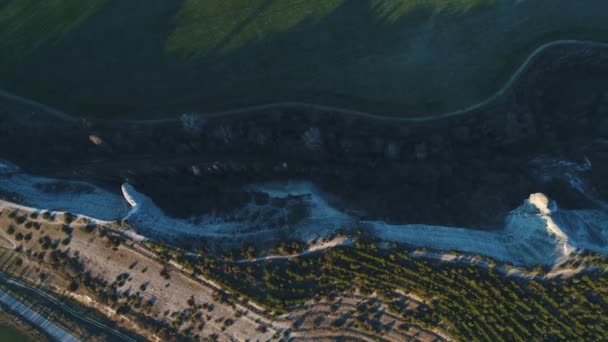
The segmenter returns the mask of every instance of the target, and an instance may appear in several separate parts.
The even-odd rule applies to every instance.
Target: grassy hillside
[[[471,10],[481,6],[488,6],[496,4],[496,0],[451,0],[447,1],[443,0],[371,0],[370,3],[375,15],[385,22],[394,23],[398,21],[402,16],[406,15],[419,8],[426,8],[431,10],[435,13],[444,12],[448,12],[452,14],[463,14]]]
[[[318,20],[326,16],[340,6],[343,0],[281,1],[267,1],[263,0],[246,2],[214,0],[204,2],[193,0],[186,0],[177,14],[175,30],[171,34],[167,43],[167,49],[169,53],[178,53],[187,54],[200,53],[204,54],[223,53],[237,49],[249,42],[264,38],[273,33],[284,32],[289,30],[306,20]]]
[[[191,0],[171,1],[159,0],[137,1],[97,0],[84,2],[72,0],[0,0],[0,88],[53,105],[79,115],[106,117],[155,117],[176,115],[186,111],[211,112],[274,102],[295,101],[343,107],[387,115],[412,116],[458,109],[479,101],[495,92],[533,49],[545,42],[557,39],[579,39],[608,40],[607,2],[602,0],[546,0],[528,1],[506,0],[303,0],[201,1]]]
[[[223,54],[237,49],[257,40],[262,40],[274,33],[286,32],[306,23],[319,24],[321,20],[344,5],[345,0],[295,0],[287,1],[259,0],[246,2],[218,0],[207,1],[185,0],[176,17],[176,25],[167,42],[167,52],[172,53],[180,53],[185,55],[198,54]],[[371,14],[378,22],[395,23],[402,17],[418,9],[429,9],[436,13],[443,11],[461,14],[482,5],[491,5],[496,0],[458,0],[454,1],[434,0],[370,0],[369,7]]]
[[[1,61],[5,63],[10,62],[32,51],[53,39],[61,37],[80,25],[85,20],[103,6],[108,0],[93,0],[89,1],[71,0],[48,0],[44,1],[34,0],[6,0],[0,2],[0,39]]]

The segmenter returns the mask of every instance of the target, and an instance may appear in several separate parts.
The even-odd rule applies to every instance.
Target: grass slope
[[[193,0],[186,0],[177,15],[175,29],[170,36],[167,45],[168,52],[173,53],[191,54],[202,53],[220,53],[234,50],[254,40],[261,39],[273,33],[289,31],[308,18],[319,19],[329,14],[342,4],[343,0],[321,0],[305,1],[301,0],[281,1],[256,0],[247,2],[214,0],[204,2]]]
[[[175,29],[170,36],[167,43],[167,52],[172,53],[180,53],[185,55],[202,54],[223,54],[237,49],[257,40],[262,40],[274,33],[286,32],[306,23],[318,24],[321,20],[345,4],[345,0],[291,0],[287,1],[271,0],[256,0],[247,2],[216,0],[208,1],[186,0],[177,14]],[[437,13],[443,11],[461,14],[481,5],[491,5],[496,0],[459,0],[453,1],[431,0],[370,0],[369,10],[376,19],[388,23],[395,23],[402,17],[420,8],[427,8]]]
[[[581,39],[608,40],[607,2],[602,0],[548,0],[528,1],[506,0],[309,0],[200,1],[186,0],[172,2],[153,0],[143,2],[108,0],[82,2],[71,0],[0,0],[0,88],[53,105],[79,115],[103,117],[132,117],[147,118],[180,114],[187,111],[212,112],[275,102],[296,101],[343,107],[385,115],[414,116],[459,109],[480,101],[497,90],[533,49],[548,41],[558,39]]]
[[[48,0],[44,1],[34,0],[6,0],[0,2],[0,28],[0,48],[3,52],[0,56],[0,62],[6,63],[32,51],[53,39],[61,36],[78,27],[81,23],[107,3],[107,0],[93,0],[89,1],[71,0]]]

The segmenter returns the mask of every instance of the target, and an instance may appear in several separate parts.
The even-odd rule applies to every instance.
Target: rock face
[[[442,250],[456,250],[485,255],[500,260],[523,266],[546,265],[552,266],[564,261],[572,253],[581,248],[601,253],[608,253],[608,213],[595,210],[583,210],[577,211],[559,210],[556,204],[541,193],[530,194],[528,199],[518,207],[506,215],[503,229],[489,232],[454,227],[432,226],[420,224],[402,225],[392,225],[376,221],[367,223],[380,239],[407,243],[412,245]],[[591,227],[600,226],[599,230]]]
[[[225,242],[232,246],[239,243],[245,244],[254,241],[261,246],[265,244],[272,244],[283,239],[297,240],[305,242],[314,239],[328,236],[343,227],[355,225],[355,220],[343,213],[333,208],[325,201],[312,184],[305,182],[288,182],[285,187],[268,184],[251,185],[246,190],[257,194],[249,203],[226,214],[210,213],[194,216],[186,220],[168,216],[146,195],[139,192],[130,184],[123,184],[121,190],[125,199],[133,208],[122,219],[127,222],[139,233],[147,237],[169,239],[196,247],[202,244],[218,247]]]
[[[535,58],[514,84],[495,101],[464,114],[423,121],[382,120],[331,109],[302,106],[279,107],[198,119],[192,115],[173,120],[142,122],[99,121],[60,118],[27,104],[6,100],[0,101],[0,147],[0,157],[14,162],[31,173],[93,182],[115,192],[126,180],[147,195],[165,212],[175,217],[189,217],[194,214],[229,211],[250,202],[252,195],[242,189],[251,183],[301,178],[313,182],[321,191],[332,195],[333,206],[355,212],[363,218],[381,218],[393,223],[405,222],[483,228],[501,228],[507,213],[531,193],[543,192],[568,209],[597,206],[595,199],[608,198],[608,155],[606,148],[607,131],[608,53],[606,49],[564,45],[551,48]],[[565,177],[542,177],[532,161],[541,156],[579,163],[588,158],[594,167],[578,175],[586,190],[582,193]],[[111,149],[100,148],[89,140],[90,135],[100,136]]]
[[[270,245],[283,239],[306,241],[326,237],[337,232],[352,233],[355,228],[364,230],[385,241],[393,241],[445,251],[455,250],[481,254],[522,266],[551,265],[559,263],[579,248],[608,254],[608,211],[604,209],[563,210],[541,193],[532,194],[525,202],[507,214],[500,230],[484,231],[461,227],[420,224],[394,224],[381,220],[363,220],[350,213],[335,208],[324,194],[310,182],[292,181],[251,184],[242,189],[253,195],[248,203],[225,214],[211,212],[184,219],[170,217],[147,196],[128,183],[121,185],[123,203],[113,195],[104,193],[90,184],[47,179],[20,174],[19,178],[21,182],[37,189],[52,189],[52,197],[45,196],[44,192],[28,191],[24,188],[16,189],[26,202],[39,206],[51,203],[58,209],[80,214],[95,220],[108,215],[116,215],[113,219],[126,222],[139,233],[146,237],[168,239],[186,246],[199,247],[203,245],[218,248],[225,245],[245,244],[254,240],[260,245]],[[0,183],[0,189],[11,189],[5,181],[17,177],[10,175]],[[559,163],[572,169],[584,169],[588,164],[574,165]],[[127,203],[130,207],[130,211],[122,210]]]

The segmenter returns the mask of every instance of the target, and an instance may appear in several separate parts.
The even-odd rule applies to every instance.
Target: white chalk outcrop
[[[243,207],[228,214],[221,214],[210,213],[187,220],[169,217],[147,196],[139,192],[131,184],[123,184],[122,189],[125,200],[131,205],[132,209],[124,218],[137,230],[144,234],[165,234],[174,235],[185,234],[219,238],[242,239],[257,235],[264,235],[269,238],[281,231],[288,234],[290,238],[306,241],[331,234],[341,227],[345,227],[354,222],[351,218],[330,206],[317,194],[312,184],[305,182],[295,182],[287,184],[284,189],[277,183],[247,187],[251,191],[268,192],[271,198],[286,198],[290,196],[299,197],[293,201],[305,212],[296,222],[289,224],[289,203],[284,206],[275,206],[270,203],[262,204],[250,203]],[[281,228],[271,224],[277,222],[286,222]]]
[[[66,211],[77,214],[81,214],[103,220],[118,220],[126,214],[128,207],[121,196],[103,189],[92,184],[83,182],[62,180],[44,177],[33,176],[22,172],[14,165],[4,161],[0,161],[4,167],[0,167],[0,192],[17,194],[22,200],[23,204],[43,210],[55,210]]]
[[[356,223],[355,219],[331,206],[327,201],[322,193],[310,181],[292,181],[282,182],[271,182],[252,185],[246,188],[246,190],[264,193],[268,195],[272,198],[284,198],[297,197],[306,208],[306,215],[298,222],[293,227],[291,237],[298,240],[307,241],[324,237],[334,233],[340,228],[353,227]]]
[[[608,254],[608,212],[605,208],[582,210],[563,210],[543,194],[533,194],[521,205],[506,216],[504,228],[496,231],[484,231],[459,227],[434,226],[422,224],[390,224],[380,221],[359,221],[329,204],[326,194],[321,193],[312,183],[304,181],[276,182],[250,185],[244,190],[268,194],[269,200],[258,202],[254,201],[229,213],[219,214],[213,212],[188,219],[180,219],[169,217],[148,197],[129,184],[124,184],[121,188],[123,197],[90,184],[31,176],[21,172],[18,167],[8,162],[0,161],[0,192],[17,194],[28,206],[43,209],[68,211],[101,220],[128,220],[139,235],[168,237],[184,235],[241,240],[256,238],[269,240],[285,238],[307,241],[330,235],[341,228],[365,228],[382,240],[400,242],[416,246],[446,251],[454,250],[484,255],[518,265],[531,266],[539,264],[552,265],[561,262],[572,253],[582,249]]]
[[[8,161],[4,160],[0,160],[0,176],[7,176],[14,173],[19,172],[20,172],[20,168],[14,164]]]
[[[223,220],[213,215],[206,215],[195,222],[188,220],[173,218],[168,216],[158,207],[154,203],[150,198],[136,190],[132,185],[125,183],[121,188],[123,194],[126,201],[131,205],[131,209],[123,219],[128,221],[137,231],[145,235],[151,235],[156,236],[160,235],[171,236],[184,235],[182,234],[212,237],[216,237],[237,238],[239,233],[246,234],[245,227],[239,222]]]
[[[561,262],[573,252],[581,248],[608,254],[608,214],[595,210],[559,210],[556,204],[548,199],[545,195],[538,193],[532,195],[519,207],[507,215],[504,229],[497,231],[484,231],[461,228],[410,224],[406,225],[392,225],[381,222],[366,222],[382,240],[407,243],[411,245],[441,250],[455,250],[489,256],[496,259],[513,263],[517,265],[531,266],[540,264],[551,265]]]

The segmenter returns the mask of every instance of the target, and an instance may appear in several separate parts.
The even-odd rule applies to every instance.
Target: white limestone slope
[[[421,247],[447,251],[454,250],[483,255],[522,266],[553,265],[561,262],[578,249],[587,249],[608,254],[608,214],[598,210],[561,210],[543,194],[533,194],[520,206],[506,216],[504,229],[497,231],[484,231],[459,227],[434,226],[421,224],[394,225],[379,221],[367,221],[359,222],[330,206],[319,191],[310,182],[287,182],[250,185],[247,190],[266,193],[275,198],[298,198],[307,205],[308,212],[289,232],[289,238],[305,241],[329,235],[341,227],[351,228],[361,226],[367,229],[382,240],[399,242]],[[126,200],[134,206],[128,217],[133,226],[171,234],[185,233],[205,236],[226,237],[259,236],[267,239],[274,230],[265,226],[263,221],[254,223],[262,226],[261,230],[255,231],[248,230],[253,222],[204,215],[197,223],[169,218],[146,196],[137,192],[132,186],[126,184],[122,187]],[[255,211],[260,213],[271,209],[251,204],[239,211]],[[231,217],[240,217],[237,213]]]
[[[280,219],[286,220],[290,210],[288,206],[284,207],[262,204],[251,203],[229,214],[221,215],[210,213],[187,220],[169,217],[147,196],[139,192],[131,184],[123,184],[121,189],[126,200],[132,207],[131,211],[124,217],[135,229],[139,229],[142,233],[178,235],[185,234],[219,238],[230,238],[239,239],[259,235],[269,238],[280,231],[291,238],[306,241],[331,234],[340,227],[344,227],[353,222],[351,218],[328,205],[320,196],[312,195],[309,191],[315,191],[310,183],[305,182],[300,184],[294,184],[294,192],[298,194],[293,196],[290,190],[286,192],[272,185],[270,192],[273,198],[283,198],[291,196],[301,197],[293,201],[305,208],[306,214],[299,220],[292,225],[285,224],[281,227],[273,227],[271,223],[276,222]],[[253,186],[248,189],[262,192],[263,186]]]
[[[16,172],[20,172],[20,168],[16,165],[8,161],[4,160],[0,160],[0,175],[9,175]]]
[[[250,185],[244,190],[267,194],[270,199],[262,204],[254,201],[227,214],[208,213],[189,219],[179,219],[168,216],[148,197],[129,184],[121,186],[122,197],[88,183],[67,181],[28,175],[12,164],[0,160],[0,191],[15,193],[28,205],[33,208],[68,211],[100,220],[127,220],[138,233],[150,237],[195,236],[243,241],[289,239],[309,241],[331,235],[341,228],[364,228],[382,240],[400,242],[420,247],[446,251],[454,250],[483,255],[518,265],[529,266],[540,264],[551,265],[558,263],[577,250],[584,249],[608,254],[608,210],[603,206],[593,210],[563,210],[542,194],[533,194],[505,217],[504,229],[494,231],[483,231],[461,227],[434,226],[422,224],[390,224],[380,221],[360,221],[330,205],[325,194],[321,193],[312,183],[303,181],[278,182]],[[576,171],[583,172],[591,164],[586,162],[581,168],[577,166]],[[572,177],[577,176],[576,172],[569,172]]]
[[[117,220],[123,217],[129,209],[122,197],[89,183],[34,176],[24,173],[16,166],[6,161],[0,160],[0,192],[17,194],[23,200],[23,204],[43,210],[58,210],[90,216],[102,220]]]
[[[245,188],[250,191],[265,193],[272,198],[288,198],[297,197],[307,209],[307,214],[294,226],[293,238],[308,241],[330,235],[340,228],[353,227],[356,223],[355,219],[335,208],[331,206],[325,198],[325,194],[321,193],[315,185],[308,181],[295,181],[291,180],[282,182],[271,182],[251,185]]]
[[[505,220],[505,229],[491,232],[460,228],[423,225],[392,225],[375,221],[367,223],[378,237],[384,240],[400,242],[418,246],[441,250],[455,250],[489,256],[499,260],[511,262],[517,265],[531,266],[540,264],[551,265],[561,262],[577,249],[586,249],[608,254],[608,214],[595,210],[561,210],[543,194],[538,193],[531,195],[521,206],[509,213]]]

